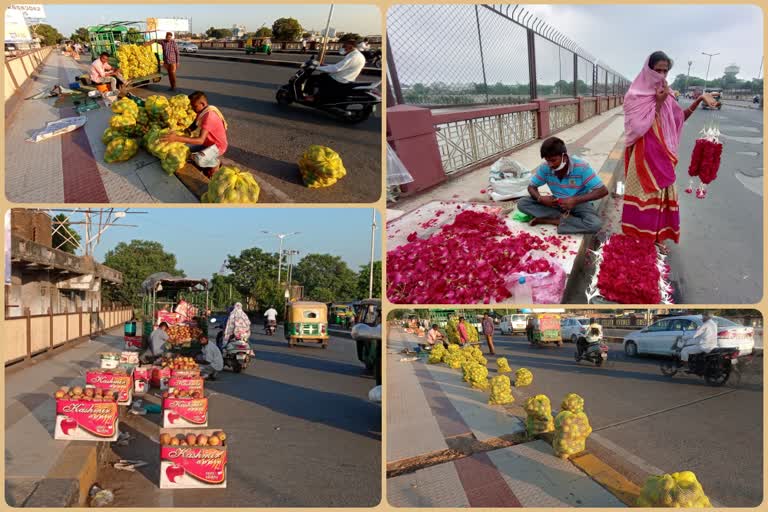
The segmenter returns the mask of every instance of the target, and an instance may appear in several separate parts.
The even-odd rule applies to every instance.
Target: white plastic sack
[[[387,186],[392,187],[410,183],[414,181],[411,175],[390,145],[387,143]]]
[[[504,201],[523,197],[528,194],[527,188],[530,183],[531,171],[527,169],[520,163],[510,157],[503,157],[495,162],[490,169],[489,178],[488,194],[493,201]]]
[[[30,142],[38,142],[73,131],[85,125],[87,118],[84,116],[79,116],[77,117],[64,118],[47,123],[46,127],[35,132],[29,138],[25,139]]]
[[[380,404],[382,400],[382,390],[381,386],[376,386],[369,391],[369,396],[368,394],[369,401]]]

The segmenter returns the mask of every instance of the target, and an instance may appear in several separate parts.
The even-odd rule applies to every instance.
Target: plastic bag
[[[554,421],[551,412],[551,404],[547,396],[539,394],[526,400],[524,407],[527,414],[526,423],[526,428],[529,435],[535,435],[553,431],[554,429]]]
[[[530,183],[531,172],[520,163],[510,157],[503,157],[495,162],[491,167],[489,175],[489,179],[488,194],[493,201],[503,201],[523,197],[528,194],[527,188]]]
[[[525,278],[525,282],[530,286],[532,294],[533,303],[540,304],[557,304],[561,303],[566,284],[566,274],[564,268],[555,259],[551,258],[548,254],[541,251],[531,251],[525,256],[524,263],[536,260],[545,260],[549,266],[549,271],[532,273],[521,271],[510,274],[506,279],[505,283],[509,290],[513,292],[515,287],[520,281],[521,277]]]
[[[505,375],[499,375],[491,379],[490,386],[491,390],[488,404],[493,405],[502,405],[514,402],[514,398],[511,391],[511,383],[509,378]]]
[[[498,373],[510,373],[513,371],[510,367],[507,359],[503,357],[499,357],[496,362],[497,362],[498,369]]]
[[[561,458],[568,458],[576,454],[583,452],[586,448],[586,440],[592,431],[587,415],[582,411],[578,412],[573,412],[566,410],[562,410],[557,416],[555,420],[555,435],[552,444],[556,455]]]
[[[526,368],[519,368],[515,373],[515,387],[522,387],[530,385],[533,381],[533,377],[532,372]]]
[[[413,182],[413,178],[395,152],[389,144],[387,144],[387,186],[390,187],[397,186]]]
[[[713,507],[693,472],[685,471],[649,477],[642,488],[636,506],[645,508],[656,507],[679,508],[708,508]]]

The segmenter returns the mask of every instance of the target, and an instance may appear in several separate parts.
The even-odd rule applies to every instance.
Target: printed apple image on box
[[[155,366],[152,368],[151,379],[151,386],[158,388],[162,391],[168,390],[168,382],[171,376],[171,369],[167,367],[159,367]]]
[[[208,429],[199,429],[190,431],[162,428],[160,432],[160,489],[177,489],[188,488],[207,489],[226,488],[227,441],[224,432]],[[171,442],[177,443],[171,446]]]
[[[133,387],[132,376],[128,373],[122,370],[100,370],[88,370],[86,373],[86,385],[105,390],[114,390],[118,392],[118,405],[132,405]]]
[[[56,399],[56,418],[54,438],[58,440],[110,441],[116,441],[119,433],[118,426],[118,405],[114,402],[97,402],[82,400]]]
[[[127,334],[124,338],[124,346],[126,351],[132,351],[141,350],[143,347],[143,341],[141,336],[127,336]]]
[[[134,394],[146,394],[149,390],[152,370],[152,366],[139,366],[134,369],[133,376],[133,390]]]
[[[163,411],[163,428],[185,428],[206,427],[208,424],[208,398],[178,398],[170,397],[163,399],[162,403]]]
[[[169,392],[180,391],[194,392],[198,391],[202,393],[204,389],[204,379],[201,377],[181,377],[173,374],[169,381]]]

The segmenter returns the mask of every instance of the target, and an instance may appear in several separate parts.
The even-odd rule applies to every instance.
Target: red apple
[[[173,465],[166,468],[166,473],[167,477],[171,483],[175,483],[176,478],[181,476],[184,474],[184,470],[181,466]]]
[[[60,426],[62,431],[65,435],[69,435],[70,430],[77,428],[78,424],[74,419],[67,417],[62,420]]]
[[[171,412],[169,412],[168,415],[168,421],[171,423],[175,423],[180,417],[177,413]]]

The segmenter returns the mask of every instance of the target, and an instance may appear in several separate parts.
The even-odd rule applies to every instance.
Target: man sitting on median
[[[533,217],[531,225],[545,224],[556,225],[558,234],[595,234],[600,228],[602,223],[592,202],[608,195],[608,191],[596,173],[587,162],[579,158],[568,155],[565,143],[560,138],[552,137],[543,142],[540,151],[541,156],[545,161],[535,171],[528,187],[529,197],[521,198],[517,204],[518,210]],[[538,189],[546,183],[553,195],[542,195]]]

